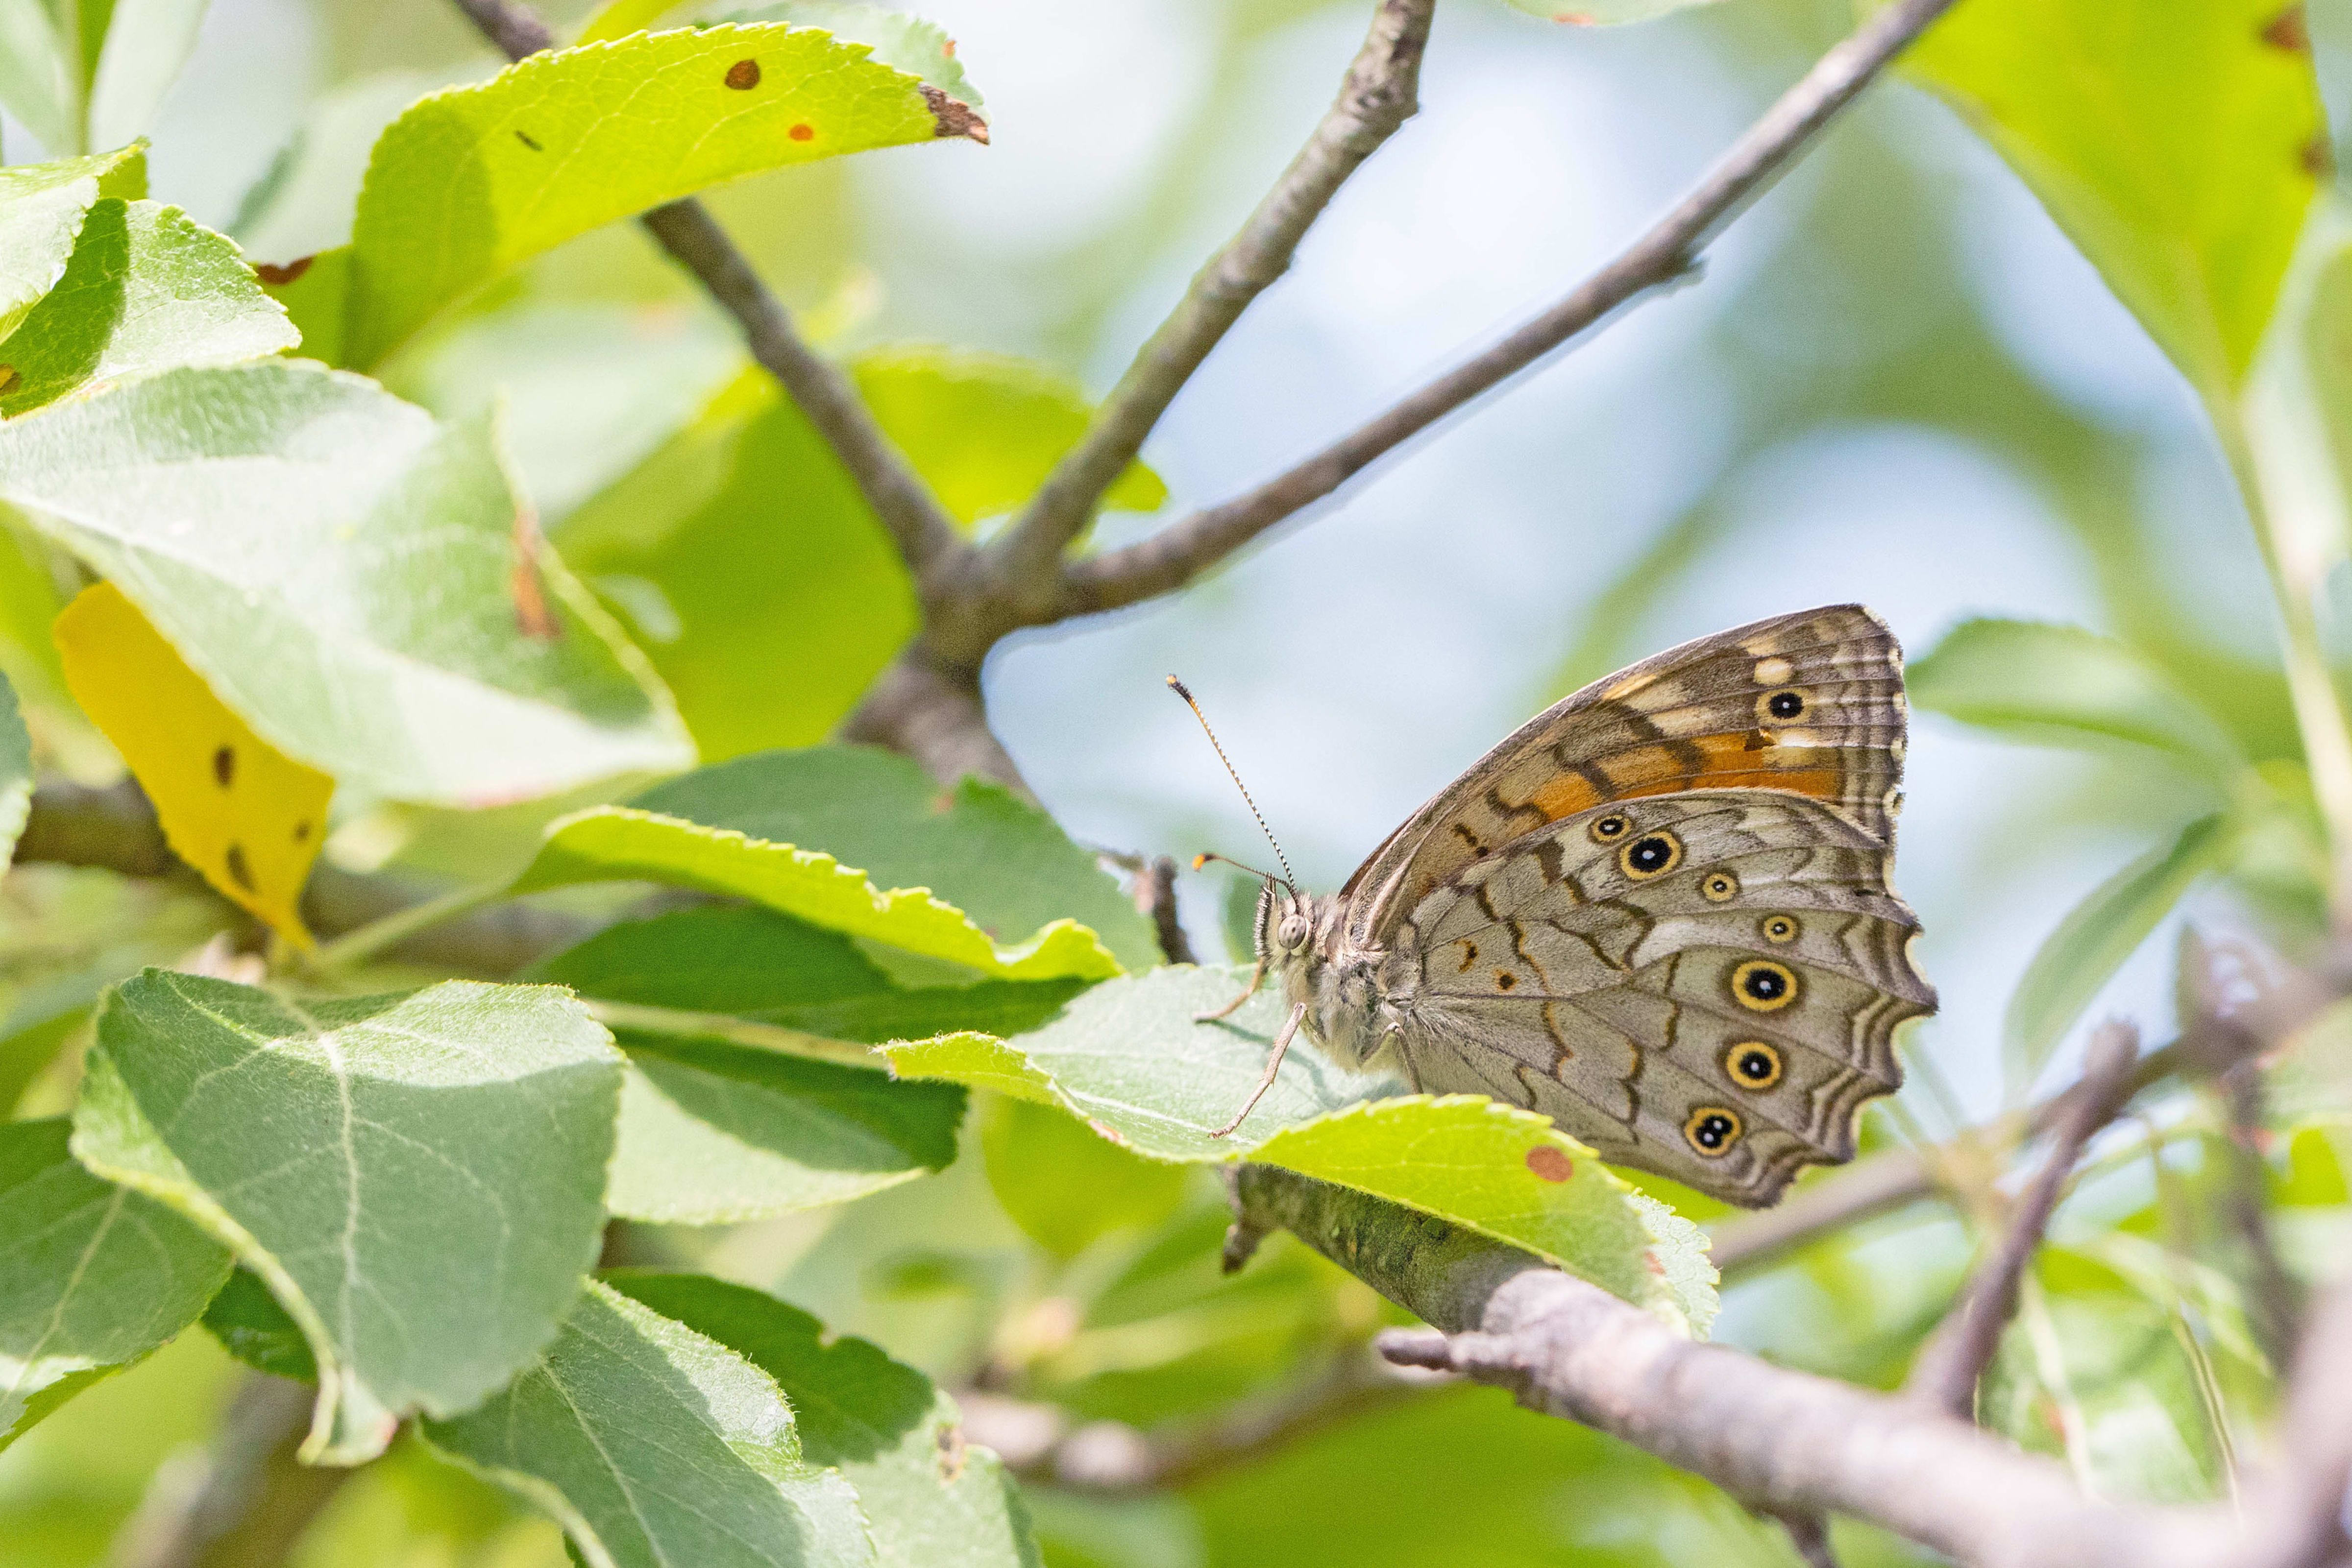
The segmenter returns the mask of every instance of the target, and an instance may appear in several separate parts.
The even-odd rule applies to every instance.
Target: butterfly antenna
[[[1296,898],[1297,885],[1286,858],[1235,768],[1223,748],[1192,694],[1176,675],[1167,676],[1167,684],[1189,706],[1244,800],[1276,855],[1283,872],[1281,880]]]

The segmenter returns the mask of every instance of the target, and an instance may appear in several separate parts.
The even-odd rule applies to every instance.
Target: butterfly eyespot
[[[1795,940],[1801,931],[1800,924],[1795,917],[1783,914],[1775,914],[1765,916],[1759,924],[1759,930],[1765,940],[1777,944],[1785,944]]]
[[[1723,1060],[1726,1073],[1734,1083],[1744,1089],[1761,1092],[1776,1086],[1784,1073],[1782,1058],[1776,1048],[1759,1040],[1736,1042],[1727,1049]]]
[[[1508,970],[1497,970],[1494,977],[1497,988],[1507,991],[1517,985],[1517,976]]]
[[[1730,1150],[1742,1136],[1744,1125],[1738,1113],[1727,1107],[1702,1106],[1693,1111],[1683,1128],[1685,1140],[1702,1158],[1719,1158]]]
[[[1785,965],[1768,959],[1752,959],[1740,963],[1733,972],[1730,988],[1735,1001],[1750,1011],[1769,1012],[1783,1009],[1796,999],[1799,988],[1795,973]]]
[[[1759,706],[1760,715],[1773,721],[1787,722],[1799,718],[1806,712],[1807,701],[1800,691],[1784,689],[1771,693],[1760,699]]]
[[[1737,878],[1727,872],[1717,871],[1707,874],[1700,881],[1700,890],[1706,900],[1716,903],[1728,902],[1738,895],[1739,887]]]
[[[1612,813],[1594,821],[1589,830],[1591,836],[1597,841],[1612,841],[1622,837],[1632,829],[1631,820],[1621,813]]]
[[[1645,834],[1622,847],[1618,857],[1621,869],[1628,878],[1637,881],[1652,880],[1673,871],[1681,863],[1684,851],[1680,841],[1669,832],[1659,831]]]

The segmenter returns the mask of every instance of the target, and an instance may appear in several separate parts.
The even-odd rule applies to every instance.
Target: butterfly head
[[[1312,895],[1300,893],[1274,878],[1267,877],[1258,901],[1255,926],[1256,956],[1276,969],[1303,953],[1313,941],[1316,913]]]

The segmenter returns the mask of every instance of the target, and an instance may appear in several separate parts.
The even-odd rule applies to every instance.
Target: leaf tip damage
[[[2275,48],[2296,54],[2309,54],[2311,47],[2305,5],[2298,0],[2281,11],[2261,28],[2259,35],[2263,42]]]
[[[302,256],[285,264],[252,263],[255,274],[263,284],[271,287],[284,287],[298,281],[309,271],[316,258],[315,255]]]
[[[990,143],[990,134],[987,123],[970,105],[929,84],[922,84],[921,91],[934,119],[936,138],[966,137],[984,146]]]

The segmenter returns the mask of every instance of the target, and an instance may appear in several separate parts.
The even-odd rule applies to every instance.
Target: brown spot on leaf
[[[298,820],[293,830],[293,841],[299,844],[307,841],[311,831],[311,823],[307,820]]]
[[[761,78],[761,68],[756,59],[748,58],[733,63],[724,76],[724,85],[734,90],[748,90],[757,86]]]
[[[537,564],[541,541],[535,510],[527,505],[517,507],[512,530],[514,559],[510,586],[519,624],[525,635],[543,641],[552,641],[560,635],[561,628],[547,601]]]
[[[944,1482],[952,1483],[960,1479],[965,1468],[967,1446],[960,1426],[951,1424],[939,1429],[936,1438],[939,1469]]]
[[[1567,1182],[1573,1174],[1573,1163],[1562,1150],[1549,1145],[1539,1145],[1528,1150],[1525,1157],[1528,1167],[1539,1179],[1552,1183]]]
[[[1555,14],[1552,19],[1556,22],[1563,25],[1578,26],[1590,26],[1595,25],[1595,20],[1590,13],[1563,11]]]
[[[227,846],[225,856],[225,864],[227,874],[236,884],[250,894],[257,891],[245,854],[240,844],[233,842]]]
[[[791,140],[806,142],[814,137],[814,127],[804,122],[793,125],[789,130],[788,134]]]
[[[283,265],[263,263],[256,265],[254,270],[260,280],[266,285],[276,286],[289,285],[298,280],[310,269],[315,257],[310,255]]]
[[[1643,1254],[1643,1262],[1647,1270],[1654,1275],[1664,1277],[1665,1270],[1664,1264],[1654,1250],[1646,1250]]]
[[[944,816],[950,814],[955,803],[954,794],[951,790],[942,789],[934,793],[929,801],[929,810],[934,816]]]
[[[1113,1144],[1124,1146],[1128,1142],[1125,1136],[1115,1128],[1097,1119],[1087,1118],[1087,1125],[1098,1134]]]
[[[956,57],[957,46],[956,41],[952,38],[947,38],[943,44],[943,53],[946,57],[952,58]]]
[[[521,130],[518,129],[513,132],[520,142],[533,152],[542,151],[541,144]]]
[[[2332,172],[2334,164],[2332,148],[2326,134],[2315,134],[2301,149],[2298,162],[2304,172],[2316,179],[2324,179]]]
[[[225,789],[232,787],[236,768],[236,753],[233,746],[225,744],[217,748],[212,759],[212,771],[219,787]]]
[[[2298,3],[2286,7],[2263,26],[2259,36],[2264,43],[2280,49],[2299,54],[2307,54],[2311,48],[2304,5]]]
[[[984,145],[990,141],[988,125],[971,106],[952,98],[938,88],[924,83],[920,89],[935,120],[935,135],[941,138],[966,137]]]

